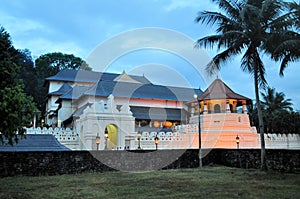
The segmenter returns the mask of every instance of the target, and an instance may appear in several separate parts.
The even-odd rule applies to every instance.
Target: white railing
[[[142,136],[140,138],[140,145],[142,149],[147,150],[152,150],[156,148],[154,140],[156,136],[159,138],[158,149],[179,149],[198,148],[198,126],[194,124],[189,125],[182,125],[175,128],[175,132],[142,132]],[[38,128],[32,129],[34,128],[26,128],[26,134],[52,134],[62,144],[68,147],[73,150],[81,150],[80,145],[80,139],[79,134],[75,131],[69,128]],[[267,149],[300,149],[300,134],[265,134],[265,143]],[[217,145],[222,148],[236,148],[235,139],[230,136],[217,137],[212,135],[208,132],[206,136],[211,135],[211,137],[206,137],[204,132],[202,136],[202,144],[203,148],[213,148],[217,146]],[[260,148],[260,136],[252,130],[253,134],[257,136],[258,139],[252,140],[243,139],[243,135],[239,134],[241,139],[240,148]],[[139,144],[137,136],[130,144],[130,149],[137,149]],[[110,148],[116,149],[116,146],[112,143],[108,142]]]
[[[65,144],[65,142],[79,142],[79,134],[69,128],[60,128],[56,127],[53,129],[52,127],[48,128],[44,127],[44,128],[37,127],[39,128],[26,128],[26,134],[51,134],[55,136],[55,138],[63,144]]]
[[[266,148],[275,149],[300,149],[300,134],[265,134],[265,140]]]

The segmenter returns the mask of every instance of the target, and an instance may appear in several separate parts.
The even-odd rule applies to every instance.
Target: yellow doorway
[[[110,124],[106,126],[106,127],[108,131],[107,149],[111,150],[116,149],[117,149],[117,139],[118,135],[117,137],[118,131],[117,126],[114,125],[114,124]]]

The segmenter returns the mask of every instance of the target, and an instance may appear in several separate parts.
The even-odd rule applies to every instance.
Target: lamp
[[[197,100],[198,108],[198,129],[199,145],[199,168],[202,168],[202,157],[201,157],[202,155],[201,152],[202,154],[201,150],[202,146],[200,145],[202,144],[201,141],[201,127],[200,112],[200,100],[197,95],[198,94],[194,94],[194,98]]]
[[[140,140],[142,135],[142,132],[140,131],[137,132],[138,142],[138,149],[141,150]]]
[[[237,135],[236,139],[237,149],[239,149],[239,147],[240,139],[238,135]]]
[[[97,152],[99,150],[100,138],[99,134],[97,132],[96,141],[95,139],[97,147]]]
[[[108,131],[106,127],[105,130],[104,134],[105,138],[105,150],[107,150],[107,145],[108,135]]]
[[[159,140],[159,138],[157,136],[154,138],[154,142],[156,146],[156,151],[158,146]]]

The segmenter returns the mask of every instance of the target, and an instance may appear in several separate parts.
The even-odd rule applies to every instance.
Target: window
[[[221,111],[220,105],[219,104],[215,104],[217,105],[214,105],[214,113],[220,113]]]

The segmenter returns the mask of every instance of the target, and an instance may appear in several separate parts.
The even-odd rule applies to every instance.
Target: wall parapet
[[[138,149],[139,143],[144,150],[154,150],[156,147],[154,143],[154,139],[157,135],[159,139],[158,149],[197,149],[199,145],[198,144],[199,137],[198,129],[198,125],[194,124],[189,124],[187,125],[177,126],[174,131],[166,132],[149,132],[143,131],[139,141],[137,136],[136,137],[132,136],[129,149]],[[201,132],[202,142],[202,148],[220,148],[235,149],[237,146],[235,140],[237,133],[240,139],[239,148],[251,148],[256,149],[260,148],[260,135],[253,131],[247,133],[239,132],[240,133],[232,132],[206,132]],[[69,128],[41,128],[26,128],[26,134],[52,134],[60,143],[73,150],[82,150],[80,147],[80,135],[76,131]],[[265,134],[266,149],[300,149],[300,134]],[[132,135],[137,135],[137,132],[136,132]]]
[[[188,150],[162,150],[159,157],[158,157],[157,153],[150,150],[122,151],[67,151],[45,152],[0,152],[0,177],[23,175],[31,176],[52,175],[73,174],[87,172],[103,172],[116,170],[99,161],[100,159],[94,157],[98,155],[104,157],[116,156],[121,157],[126,156],[126,153],[143,153],[154,156],[159,159],[152,164],[158,163],[161,159],[169,158],[170,154],[176,154],[180,152],[181,156],[176,159],[172,162],[161,169],[195,168],[199,166],[198,149],[190,149]],[[260,169],[260,150],[256,149],[244,149],[240,150],[232,149],[212,149],[202,160],[203,165],[220,165],[250,169],[251,168],[256,169]],[[300,150],[271,150],[266,150],[267,156],[267,161],[266,161],[268,169],[284,172],[300,172]],[[147,157],[139,159],[141,165],[147,166],[149,163]],[[123,161],[124,166],[128,167],[132,166],[132,162],[127,161]],[[115,158],[113,164],[120,164],[120,159]],[[135,169],[146,169],[144,168],[132,168]]]
[[[57,128],[59,127],[51,128],[53,127],[48,128],[44,127],[45,128],[36,127],[38,128],[26,128],[26,134],[50,134],[54,136],[59,142],[72,150],[78,150],[79,148],[80,138],[79,134],[75,131],[69,128]]]

